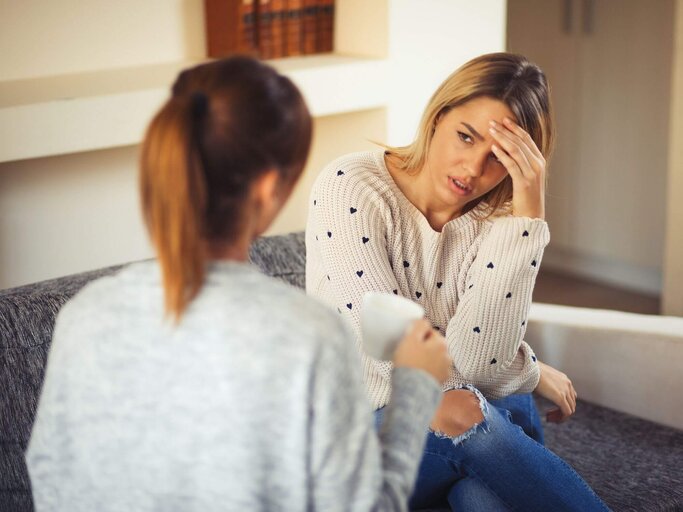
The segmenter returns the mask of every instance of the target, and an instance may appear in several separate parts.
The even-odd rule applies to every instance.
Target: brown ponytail
[[[206,188],[196,145],[193,141],[192,99],[175,97],[169,100],[151,122],[142,149],[140,183],[145,219],[157,252],[162,272],[166,311],[178,317],[200,289],[204,276],[205,245],[201,236],[201,221],[206,201]]]
[[[165,311],[177,321],[201,289],[204,280],[208,244],[214,242],[229,244],[241,231],[242,207],[251,183],[266,170],[278,169],[283,186],[292,186],[303,168],[311,140],[311,119],[302,97],[291,81],[268,66],[248,57],[235,57],[201,65],[181,73],[173,86],[173,94],[150,123],[142,147],[140,163],[140,189],[143,215],[158,257],[163,279]]]

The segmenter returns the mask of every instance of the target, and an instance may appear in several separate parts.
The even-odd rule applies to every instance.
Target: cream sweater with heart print
[[[371,403],[377,409],[387,405],[391,390],[391,362],[374,360],[363,352],[360,329],[361,298],[370,290],[406,296],[424,307],[428,320],[445,336],[454,365],[444,390],[472,383],[491,399],[532,391],[538,383],[540,371],[535,355],[523,338],[534,285],[544,249],[549,241],[548,227],[544,220],[509,216],[488,220],[479,220],[473,211],[452,220],[439,232],[434,231],[420,211],[405,197],[393,180],[384,162],[384,149],[346,155],[332,162],[321,172],[312,189],[306,233],[306,291],[335,308],[352,327],[362,359],[364,380]]]

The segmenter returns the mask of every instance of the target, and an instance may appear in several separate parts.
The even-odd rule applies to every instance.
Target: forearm
[[[386,408],[380,433],[380,440],[382,451],[383,478],[381,495],[377,504],[377,510],[407,510],[408,498],[412,492],[418,467],[421,460],[429,424],[440,401],[442,394],[436,380],[423,371],[405,368],[398,368],[393,371],[393,381],[392,397]]]
[[[533,360],[534,356],[530,347],[523,341],[518,354],[509,366],[503,368],[499,368],[498,372],[491,377],[477,374],[473,375],[467,382],[475,386],[489,399],[495,399],[502,398],[517,393],[529,393],[535,390],[538,384],[540,376],[540,368]],[[454,387],[456,382],[446,384],[450,387]],[[532,364],[527,363],[531,359]]]
[[[533,389],[538,381],[538,370],[533,351],[523,340],[536,277],[543,251],[549,237],[546,222],[531,219],[508,217],[495,222],[481,246],[467,273],[460,284],[461,298],[455,314],[448,323],[447,336],[449,348],[456,370],[464,380],[477,386],[490,397]]]

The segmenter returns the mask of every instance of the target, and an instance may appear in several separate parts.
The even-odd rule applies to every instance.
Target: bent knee
[[[462,435],[484,421],[484,416],[482,410],[482,406],[479,397],[472,391],[465,389],[458,389],[446,392],[432,424],[432,429],[451,437],[457,437]]]

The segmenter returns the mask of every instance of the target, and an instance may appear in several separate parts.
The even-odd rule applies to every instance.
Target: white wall
[[[346,53],[386,58],[389,68],[386,81],[387,108],[357,112],[317,119],[314,146],[307,171],[290,204],[271,230],[272,234],[304,228],[309,186],[323,163],[345,152],[372,147],[368,140],[382,140],[396,145],[410,142],[423,107],[436,86],[459,65],[476,54],[505,49],[505,1],[470,2],[462,0],[337,0],[339,22],[343,23],[335,38],[339,48]],[[151,254],[138,213],[136,183],[136,146],[0,164],[0,289],[103,266],[144,258]],[[0,81],[196,59],[204,55],[203,16],[202,0],[49,0],[0,1]],[[372,33],[371,37],[354,40],[354,33]],[[39,137],[39,119],[35,131]]]
[[[205,56],[203,0],[0,0],[0,79],[8,80],[82,72],[200,58]]]
[[[7,163],[1,166],[0,175],[0,289],[130,261],[148,258],[153,254],[141,219],[137,191],[137,170],[138,146]],[[270,229],[269,234],[284,233],[304,226],[309,192],[315,177],[324,164],[340,154],[374,147],[369,140],[385,140],[385,113],[381,110],[371,110],[338,116],[327,116],[315,120],[311,155],[306,168],[288,204]]]
[[[132,260],[143,259],[151,255],[140,218],[137,197],[136,146],[9,163],[0,165],[0,288],[8,287]]]
[[[392,71],[387,90],[390,106],[388,113],[388,142],[393,145],[403,145],[412,141],[423,110],[432,94],[441,82],[458,67],[475,56],[496,51],[504,51],[506,35],[506,0],[492,0],[472,2],[459,0],[395,0],[390,2],[388,55]]]

